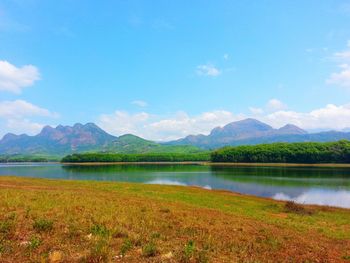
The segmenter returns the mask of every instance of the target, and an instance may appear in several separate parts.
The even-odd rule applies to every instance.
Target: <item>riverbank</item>
[[[350,210],[315,206],[300,206],[272,200],[236,194],[223,191],[213,191],[192,187],[150,185],[107,182],[34,179],[14,177],[0,177],[0,262],[7,262],[23,262],[60,259],[67,262],[97,262],[101,261],[146,262],[229,262],[236,261],[263,262],[290,261],[301,262],[310,261],[347,262],[350,257]]]
[[[229,163],[209,162],[201,161],[199,162],[86,162],[68,163],[62,162],[61,165],[83,165],[90,166],[97,165],[95,166],[102,165],[148,165],[146,164],[155,165],[195,165],[218,166],[238,166],[236,167],[243,166],[252,166],[252,167],[256,166],[277,167],[327,167],[350,168],[350,163],[318,163],[312,164],[306,163],[302,164],[298,163]],[[54,164],[58,162],[50,162]]]

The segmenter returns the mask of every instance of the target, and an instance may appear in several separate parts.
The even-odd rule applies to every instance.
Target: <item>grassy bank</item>
[[[28,179],[12,177],[0,177],[0,262],[36,262],[60,260],[66,262],[107,262],[111,261],[136,262],[275,262],[283,261],[296,262],[347,262],[350,258],[350,210],[310,206],[302,206],[249,196],[244,196],[221,191],[211,191],[197,188],[105,182]]]

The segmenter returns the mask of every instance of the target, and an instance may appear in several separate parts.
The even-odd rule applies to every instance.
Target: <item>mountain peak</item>
[[[19,136],[12,133],[8,133],[4,135],[1,141],[3,142],[8,141],[14,139],[15,139]]]
[[[248,118],[243,120],[232,122],[228,124],[223,127],[219,127],[215,128],[211,131],[210,136],[223,137],[233,137],[237,139],[249,136],[253,136],[259,133],[269,131],[274,129],[270,126],[264,123],[252,118]]]
[[[213,148],[230,145],[236,145],[258,143],[264,143],[280,141],[298,140],[307,140],[309,135],[306,131],[292,124],[288,124],[278,129],[275,129],[269,125],[253,118],[249,118],[238,121],[232,122],[222,127],[215,127],[208,136],[202,135],[192,136],[190,135],[182,139],[179,139],[169,143],[173,145],[183,145],[187,144],[207,148]],[[342,137],[342,134],[338,135]],[[304,136],[302,139],[300,136]]]
[[[307,134],[307,132],[299,127],[295,125],[291,124],[286,124],[286,125],[278,129],[278,132],[284,134]]]
[[[239,126],[248,128],[252,128],[262,130],[271,130],[272,128],[271,126],[258,120],[251,118],[246,118],[248,119],[239,120],[241,121],[232,122],[226,125],[225,127],[228,126],[233,126],[237,127]]]
[[[84,125],[80,123],[75,123],[73,126],[74,129],[80,129],[84,127]]]
[[[44,126],[39,134],[40,135],[44,136],[50,134],[55,131],[55,128],[52,127],[48,125]]]
[[[100,127],[95,124],[96,123],[88,122],[90,123],[86,123],[84,126],[83,124],[84,128],[91,129],[89,130],[93,129],[94,130],[103,131]]]

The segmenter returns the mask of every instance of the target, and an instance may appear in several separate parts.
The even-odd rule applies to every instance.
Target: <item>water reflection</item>
[[[144,183],[148,184],[152,184],[169,185],[173,185],[186,186],[186,184],[184,183],[182,183],[178,181],[163,179],[155,179],[157,180],[152,180]]]
[[[157,165],[153,164],[143,165],[128,164],[124,165],[106,165],[102,166],[46,164],[22,164],[0,165],[0,175],[11,175],[60,179],[115,181],[126,182],[134,182],[152,184],[164,184],[202,187],[208,189],[223,189],[240,193],[285,200],[293,200],[300,203],[329,205],[350,208],[350,168],[326,168],[304,167],[239,167],[217,166],[187,165]]]
[[[274,195],[272,198],[279,200],[288,200],[303,204],[311,204],[324,205],[341,207],[346,208],[350,208],[350,192],[342,190],[343,191],[336,191],[316,190],[312,189],[294,197],[287,195],[281,192]]]

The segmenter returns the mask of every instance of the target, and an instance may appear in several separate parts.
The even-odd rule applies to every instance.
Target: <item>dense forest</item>
[[[154,153],[132,154],[110,153],[79,153],[68,155],[60,161],[68,163],[105,162],[174,162],[201,161],[243,163],[350,163],[350,141],[344,140],[334,142],[327,142],[323,143],[319,142],[283,143],[278,143],[242,146],[230,147],[226,147],[210,152],[188,153]],[[0,156],[0,162],[13,161],[51,161],[46,158],[37,156],[36,157],[14,156]]]
[[[17,155],[0,155],[0,163],[19,162],[48,162],[59,161],[60,159],[59,157],[55,156],[34,155],[19,155],[15,154]]]
[[[62,159],[62,162],[70,163],[89,162],[174,162],[197,161],[210,161],[210,152],[202,152],[200,153],[157,153],[135,154],[124,154],[102,153],[85,153],[68,155]]]
[[[350,163],[350,141],[344,140],[340,140],[342,141],[321,143],[317,142],[287,143],[278,143],[243,146],[231,147],[225,147],[212,152],[211,157],[211,162],[232,162],[236,163],[240,162],[245,163],[318,163]]]

